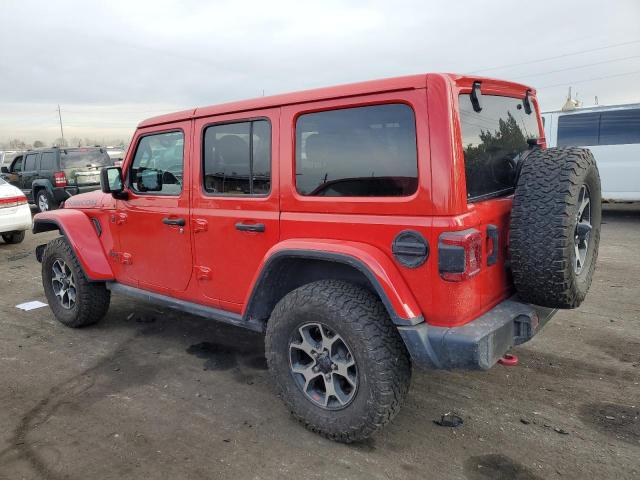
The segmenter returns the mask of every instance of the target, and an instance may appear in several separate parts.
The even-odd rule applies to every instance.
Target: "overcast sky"
[[[61,105],[65,137],[94,137],[108,141],[130,137],[136,124],[146,117],[186,108],[316,87],[393,76],[433,71],[468,72],[518,81],[536,87],[543,109],[561,108],[570,84],[586,104],[592,104],[597,94],[600,104],[640,102],[640,0],[518,2],[514,1],[320,1],[161,1],[54,1],[4,0],[0,1],[0,142],[16,136],[30,142],[36,139],[50,141],[59,136],[57,104]]]

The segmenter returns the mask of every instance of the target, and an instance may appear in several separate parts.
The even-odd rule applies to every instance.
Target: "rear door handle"
[[[240,223],[242,222],[235,224],[235,228],[240,231],[259,232],[264,232],[265,230],[265,225],[261,223],[251,224]]]
[[[185,226],[185,219],[181,218],[171,219],[173,218],[166,217],[162,219],[162,222],[167,225],[171,225],[180,226],[182,227]]]

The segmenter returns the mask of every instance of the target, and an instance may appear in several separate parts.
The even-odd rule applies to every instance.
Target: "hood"
[[[72,196],[64,202],[64,208],[85,209],[115,209],[115,200],[111,194],[104,193],[100,190],[95,190],[93,191]]]

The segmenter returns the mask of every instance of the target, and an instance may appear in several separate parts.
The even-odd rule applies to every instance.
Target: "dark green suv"
[[[59,204],[73,195],[99,189],[100,185],[100,170],[105,167],[113,165],[113,161],[109,156],[105,148],[96,147],[66,148],[51,148],[26,151],[23,156],[16,157],[9,167],[2,167],[2,174],[6,180],[23,191],[30,203],[35,203],[40,212],[57,208]]]

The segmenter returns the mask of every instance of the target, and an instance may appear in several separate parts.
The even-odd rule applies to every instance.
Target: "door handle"
[[[167,225],[171,225],[180,226],[182,227],[185,226],[186,221],[182,218],[173,219],[168,217],[162,218],[162,222]]]
[[[247,224],[239,222],[235,224],[235,228],[240,231],[259,232],[264,232],[265,230],[265,225],[261,223],[253,224]]]

